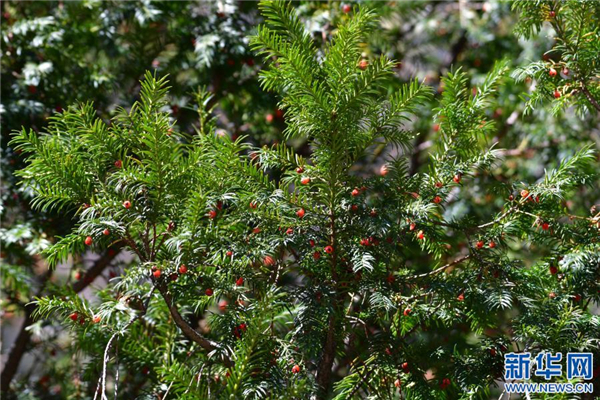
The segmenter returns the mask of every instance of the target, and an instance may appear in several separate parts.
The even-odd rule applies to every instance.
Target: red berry
[[[385,349],[385,352],[386,354],[391,356],[392,354],[392,352],[390,348],[389,347]]]
[[[583,297],[579,294],[575,294],[577,295],[574,295],[574,301],[576,302],[580,302],[582,298]]]
[[[388,174],[389,170],[387,165],[385,164],[380,167],[380,171],[379,171],[381,176],[386,176]]]
[[[218,305],[219,309],[221,312],[225,312],[227,308],[228,304],[226,300],[221,300]]]
[[[437,204],[441,202],[442,200],[440,196],[435,196],[433,200],[433,202]]]
[[[233,252],[229,250],[229,251],[226,252],[226,256],[229,257],[231,257],[233,254]]]
[[[556,298],[556,294],[554,292],[550,292],[548,296],[549,296],[550,299],[552,299]]]
[[[334,250],[335,249],[331,246],[326,246],[324,249],[324,251],[328,254],[332,254]]]
[[[117,168],[121,168],[122,166],[122,162],[121,160],[117,160],[114,162],[114,166]]]
[[[319,260],[321,256],[320,252],[316,251],[313,253],[313,257],[315,260]]]
[[[444,378],[442,381],[442,383],[440,385],[441,388],[444,389],[451,385],[451,380],[448,378]]]
[[[490,355],[493,357],[497,356],[496,355],[496,350],[493,348],[491,348],[490,351]]]
[[[453,181],[458,184],[459,183],[460,183],[462,178],[461,174],[457,174],[453,177]]]
[[[549,12],[549,17],[551,18],[555,18],[556,14],[556,12],[552,10],[552,11]]]
[[[356,188],[352,190],[351,194],[354,198],[355,197],[360,195],[360,193],[359,189]]]
[[[274,121],[274,116],[271,114],[267,114],[265,117],[265,121],[268,123],[272,123],[273,119]]]
[[[302,174],[304,172],[304,168],[301,166],[300,166],[296,168],[296,172],[299,174]]]
[[[297,209],[296,214],[299,218],[303,218],[305,215],[305,210],[302,208],[298,210]]]
[[[210,296],[209,297],[213,295],[213,290],[211,288],[207,288],[205,291],[206,296]]]
[[[418,232],[417,235],[417,239],[422,240],[425,238],[424,232],[422,230]]]
[[[514,200],[514,196],[511,194],[508,198],[509,201],[513,201]]]
[[[372,217],[376,217],[377,215],[377,211],[374,209],[373,208],[370,212],[370,216]]]
[[[404,310],[403,315],[405,316],[409,316],[412,310],[409,308],[408,308]]]
[[[73,313],[69,315],[69,318],[73,321],[77,321],[78,317],[78,316],[77,312],[73,312]]]
[[[254,227],[256,228],[253,228],[253,233],[256,234],[260,233],[261,231],[262,230],[258,227]]]
[[[243,286],[244,282],[244,278],[243,277],[239,277],[236,281],[236,286]]]
[[[549,228],[549,224],[546,222],[545,221],[542,225],[542,229],[545,231],[547,231]]]
[[[395,282],[395,276],[393,274],[389,274],[387,278],[387,282],[391,284]]]
[[[436,182],[435,186],[438,188],[439,188],[443,187],[443,183],[441,182]]]
[[[299,365],[294,365],[292,369],[292,373],[296,374],[300,372],[300,370],[301,370]]]
[[[434,132],[438,132],[440,129],[440,125],[438,124],[434,124],[433,126],[433,130]]]
[[[553,265],[549,267],[549,271],[551,274],[552,275],[556,275],[558,272],[558,268],[555,266]]]
[[[494,241],[490,241],[489,246],[489,248],[493,248],[492,249],[496,247],[496,243]]]
[[[95,323],[99,323],[101,321],[101,317],[97,315],[93,317],[93,322]]]
[[[160,278],[161,274],[161,270],[159,269],[158,269],[153,272],[154,279],[155,278],[157,279]]]
[[[554,97],[557,99],[561,97],[561,93],[560,93],[557,88],[554,92]]]
[[[181,274],[186,274],[188,271],[188,267],[187,269],[186,265],[183,264],[179,267],[178,272]]]
[[[350,4],[343,4],[342,7],[342,11],[347,14],[351,12],[352,8]]]
[[[282,119],[284,115],[284,114],[283,110],[279,109],[278,108],[275,112],[275,117],[278,119]]]
[[[301,184],[306,185],[310,183],[310,178],[308,177],[303,177],[301,180]]]
[[[92,245],[93,241],[92,237],[91,236],[87,236],[85,239],[84,243],[88,246]]]
[[[208,217],[211,219],[213,219],[217,216],[217,212],[214,210],[210,210],[208,213]]]
[[[251,203],[250,201],[249,207],[252,209],[256,209],[257,207],[257,203],[253,201]]]
[[[316,244],[314,240],[310,239],[309,242],[310,247],[315,247],[315,243]]]
[[[266,255],[263,260],[263,264],[266,266],[273,266],[275,263],[275,261],[273,257],[269,255]]]
[[[217,200],[216,207],[218,210],[222,210],[223,206],[223,202],[219,200],[218,202]]]
[[[396,379],[394,383],[395,387],[398,388],[401,386],[401,382],[400,379]]]
[[[81,280],[82,276],[81,272],[80,271],[76,271],[74,278],[78,281]]]
[[[356,204],[352,204],[351,207],[350,206],[352,212],[357,212],[359,207]]]
[[[549,76],[551,77],[555,77],[557,75],[557,71],[553,68],[550,68],[549,71]]]
[[[562,69],[562,73],[566,76],[568,76],[570,71],[569,70],[567,67],[565,67]]]
[[[359,69],[364,70],[368,67],[368,61],[365,59],[363,59],[359,62],[358,67]]]
[[[292,228],[288,228],[286,231],[287,236],[288,235],[292,235],[293,234],[293,230]]]
[[[402,370],[406,373],[410,372],[409,371],[409,366],[408,362],[404,362],[401,366]]]
[[[369,246],[370,244],[369,240],[366,238],[364,238],[360,240],[360,244],[364,246]]]
[[[107,227],[104,231],[103,229],[103,235],[107,236],[110,235],[110,231]]]
[[[409,227],[409,230],[412,231],[416,228],[416,224],[415,223],[411,223]]]
[[[129,209],[131,206],[131,202],[127,200],[123,202],[123,206],[127,209]]]
[[[479,240],[476,244],[476,247],[479,249],[483,248],[484,244],[484,242],[480,240],[480,242]]]
[[[460,301],[464,301],[465,295],[464,297],[464,293],[462,293],[458,295],[457,300]]]

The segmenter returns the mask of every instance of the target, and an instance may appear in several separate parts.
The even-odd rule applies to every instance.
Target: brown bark
[[[323,351],[323,355],[318,368],[316,379],[316,381],[319,387],[319,391],[318,398],[326,399],[332,379],[332,369],[337,345],[335,336],[336,324],[336,316],[334,314],[330,316],[328,329]]]
[[[221,347],[218,343],[205,338],[187,323],[181,315],[174,302],[168,290],[164,284],[160,284],[156,286],[161,294],[167,305],[175,323],[182,331],[185,336],[189,339],[200,345],[203,348],[208,351],[212,351]],[[224,356],[223,360],[223,364],[228,367],[232,367],[234,364],[232,360]]]

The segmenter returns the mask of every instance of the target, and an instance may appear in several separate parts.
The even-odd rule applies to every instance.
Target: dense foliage
[[[600,321],[597,315],[600,267],[598,188],[599,6],[593,2],[513,2],[521,17],[514,32],[529,38],[550,27],[557,37],[546,60],[516,64],[504,58],[478,64],[486,73],[458,65],[462,49],[451,49],[451,67],[407,55],[402,69],[388,56],[413,50],[385,47],[396,32],[391,27],[399,11],[418,19],[443,8],[444,4],[387,5],[330,7],[310,2],[298,8],[278,1],[260,3],[261,22],[245,45],[246,24],[240,24],[239,51],[247,61],[251,50],[263,62],[258,79],[244,82],[245,100],[232,107],[217,85],[180,95],[181,83],[198,68],[175,56],[169,78],[158,68],[144,75],[136,102],[129,108],[124,96],[113,110],[102,90],[82,97],[88,101],[60,109],[43,129],[21,128],[9,145],[25,166],[16,174],[34,212],[28,217],[44,239],[24,252],[42,256],[51,271],[72,259],[81,271],[72,284],[49,284],[36,290],[18,252],[10,255],[15,263],[3,264],[4,291],[16,305],[21,294],[34,301],[25,307],[34,335],[59,344],[58,324],[69,329],[69,345],[56,345],[69,357],[32,388],[23,392],[21,396],[101,397],[252,398],[490,398],[503,378],[503,355],[510,351],[589,351],[599,360]],[[189,9],[189,3],[132,3],[124,6],[143,25],[143,10],[157,10],[156,15]],[[484,21],[509,14],[506,7],[490,14],[489,4],[481,20],[457,34],[460,48],[493,25]],[[278,100],[276,117],[247,119],[256,112],[254,98],[273,105],[271,96],[257,92],[258,83]],[[108,283],[94,286],[93,295],[79,295],[122,251]],[[436,67],[442,75],[403,82],[409,66]],[[131,54],[122,53],[124,65],[105,63],[130,81],[129,97],[137,87],[130,80],[141,76],[122,69]],[[47,238],[38,216],[57,218],[59,235]],[[331,13],[319,36],[307,30],[305,21],[321,21],[325,9]],[[284,130],[273,135],[254,134],[277,119]],[[168,90],[185,99],[187,117],[182,119]],[[91,252],[102,254],[88,270],[81,256]],[[198,28],[181,21],[170,28],[188,33]],[[244,123],[222,122],[239,111]],[[61,86],[59,77],[78,74],[67,71],[48,81]],[[499,53],[496,42],[487,49],[494,59]],[[18,236],[14,229],[6,229],[5,240]],[[446,45],[431,36],[431,47]],[[64,6],[72,12],[86,3]],[[421,40],[406,30],[407,41]],[[225,73],[232,85],[240,77]],[[25,103],[8,99],[9,108]],[[49,389],[48,380],[62,383]],[[97,3],[88,9],[102,13]],[[56,55],[66,54],[58,44]]]

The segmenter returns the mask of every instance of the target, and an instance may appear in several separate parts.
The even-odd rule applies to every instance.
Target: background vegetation
[[[600,75],[599,3],[595,2],[293,2],[308,37],[291,42],[311,41],[316,52],[325,52],[346,26],[349,43],[331,69],[368,59],[367,71],[387,71],[381,80],[374,74],[370,88],[345,115],[374,111],[397,93],[424,92],[384,140],[347,142],[340,150],[318,135],[332,127],[308,123],[304,112],[317,114],[303,90],[293,91],[298,77],[333,86],[334,75],[319,76],[309,64],[299,74],[256,53],[281,49],[256,27],[269,18],[275,35],[277,18],[250,2],[2,2],[2,272],[3,354],[2,393],[17,398],[94,398],[108,340],[119,331],[109,362],[108,386],[122,398],[174,396],[180,398],[285,396],[304,399],[324,385],[321,397],[497,398],[502,391],[502,355],[505,351],[578,349],[598,353],[599,249],[598,171]],[[131,118],[139,123],[156,114],[163,132],[172,129],[172,136],[160,138],[186,144],[203,137],[196,160],[165,141],[164,154],[170,173],[189,167],[192,176],[172,187],[176,199],[155,215],[139,214],[168,230],[170,221],[194,212],[204,216],[222,200],[228,213],[198,245],[219,254],[211,262],[221,263],[233,242],[246,257],[230,265],[246,282],[233,284],[240,276],[191,270],[177,291],[187,325],[234,348],[235,357],[250,356],[251,372],[207,360],[203,345],[187,336],[159,292],[136,280],[144,275],[130,243],[104,239],[94,209],[111,216],[105,228],[115,232],[131,222],[122,218],[121,201],[110,212],[97,196],[82,195],[80,203],[39,197],[47,170],[30,166],[45,153],[31,146],[40,132],[76,132],[80,123],[93,121],[92,110],[117,133],[131,128],[121,116],[137,100],[143,104]],[[309,212],[322,206],[320,197],[302,189],[297,166],[320,178],[336,164],[326,156],[355,151],[336,199],[336,214],[356,202],[351,190],[366,185],[374,196],[361,198],[359,219],[344,221],[349,253],[371,246],[369,230],[387,232],[388,220],[400,221],[393,232],[398,248],[372,251],[373,261],[361,257],[366,278],[350,288],[380,294],[363,310],[359,297],[344,304],[376,339],[356,338],[366,353],[339,349],[329,382],[318,379],[327,324],[317,318],[325,312],[313,300],[324,293],[300,278],[329,279],[301,262],[294,266],[288,246],[312,259],[314,250],[276,228],[289,225],[297,210],[262,187],[236,181],[233,175],[262,177],[275,186],[283,184],[306,209],[305,230],[322,223]],[[64,187],[79,180],[102,180],[105,160],[123,160],[127,172],[133,159],[144,159],[143,142],[103,142],[111,156],[99,155],[93,137],[106,130],[96,126],[78,148],[66,150],[64,160],[76,154],[79,160],[45,183]],[[265,276],[244,269],[247,263],[271,264],[267,256],[286,271],[273,287],[262,285]],[[270,231],[244,248],[245,234],[228,226],[234,215]],[[270,312],[281,315],[280,348],[259,341]],[[182,275],[174,239],[158,262],[176,262],[163,270]],[[223,299],[248,301],[248,310],[219,311]],[[359,123],[349,118],[339,122],[350,139]],[[134,171],[130,177],[131,191],[142,174],[167,174],[159,170]],[[339,75],[338,94],[359,91]],[[182,189],[195,184],[204,188],[198,198]],[[83,102],[82,112],[73,107],[49,127],[51,117]],[[185,241],[186,222],[177,221],[178,240]],[[48,159],[59,159],[60,146],[46,148]],[[163,85],[153,79],[168,76],[168,96],[163,98]],[[256,168],[234,162],[243,157],[258,161]],[[20,142],[9,143],[13,131],[23,131]],[[228,198],[231,187],[242,188],[243,195]],[[392,331],[394,318],[404,321],[401,331]],[[440,195],[443,208],[431,208],[435,195]],[[95,242],[91,249],[83,244],[89,231]],[[287,54],[290,60],[302,60],[302,43],[298,54]],[[459,268],[465,256],[472,258],[468,268]],[[247,216],[247,203],[261,205]],[[372,21],[362,13],[369,8],[377,18]],[[57,247],[63,237],[78,239]],[[236,287],[246,285],[249,293],[241,295]],[[399,199],[398,186],[411,196]],[[351,76],[362,77],[360,63]],[[423,229],[425,241],[414,236]],[[456,160],[443,156],[457,151]],[[374,223],[370,209],[379,214]]]

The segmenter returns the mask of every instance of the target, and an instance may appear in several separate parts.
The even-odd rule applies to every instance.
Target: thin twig
[[[198,344],[207,351],[211,351],[222,348],[221,344],[205,338],[187,323],[181,315],[167,288],[164,284],[160,283],[155,286],[165,301],[173,318],[173,320],[182,331],[187,338]],[[222,354],[223,360],[223,364],[228,367],[232,367],[234,364],[232,360],[224,354]]]
[[[455,260],[436,269],[429,272],[417,275],[414,275],[406,277],[407,280],[420,279],[425,277],[434,276],[444,271],[448,268],[458,264],[470,258],[472,256],[470,255],[466,255]]]
[[[109,400],[108,399],[105,393],[106,389],[106,375],[108,360],[109,358],[108,353],[110,349],[112,343],[115,338],[121,333],[126,331],[129,327],[146,313],[148,306],[153,294],[155,289],[153,288],[150,292],[147,299],[143,310],[135,316],[121,329],[117,331],[112,335],[107,344],[105,350],[103,360],[103,370],[101,378],[102,386],[102,392],[101,399],[104,400],[104,399]]]

